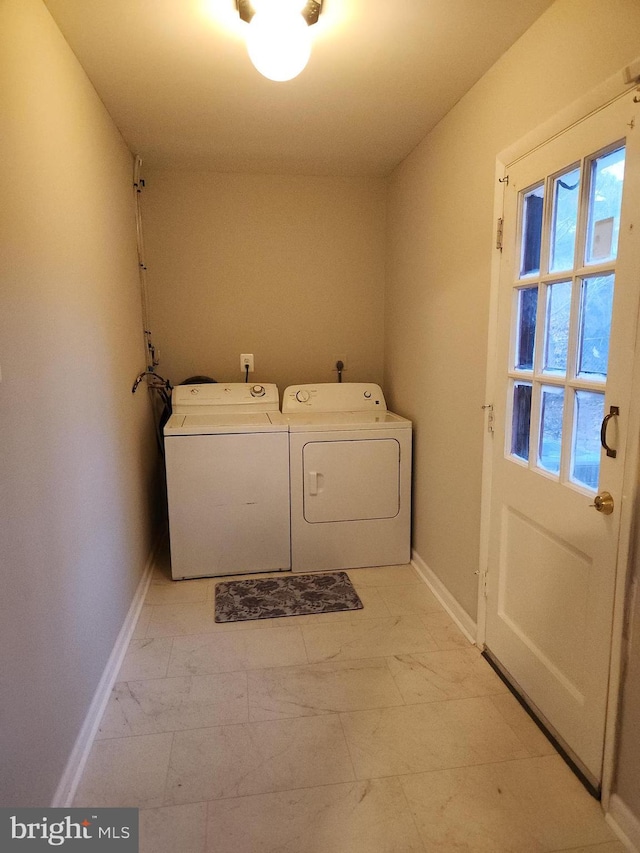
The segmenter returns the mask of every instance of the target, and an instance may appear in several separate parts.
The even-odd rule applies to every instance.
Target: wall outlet
[[[254,354],[241,354],[240,359],[241,372],[245,373],[248,365],[248,372],[250,373],[254,372]]]

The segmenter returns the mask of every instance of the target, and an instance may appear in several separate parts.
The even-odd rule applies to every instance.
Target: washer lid
[[[224,413],[192,414],[183,414],[179,413],[171,415],[164,428],[164,437],[175,436],[240,434],[272,432],[286,432],[288,428],[286,423],[273,423],[267,413]]]

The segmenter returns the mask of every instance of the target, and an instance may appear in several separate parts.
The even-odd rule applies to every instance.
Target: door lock
[[[594,503],[589,506],[595,507],[597,511],[606,515],[612,514],[614,509],[614,500],[612,495],[608,491],[604,491],[595,496]]]

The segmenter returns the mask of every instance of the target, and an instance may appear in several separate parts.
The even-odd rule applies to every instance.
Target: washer
[[[164,428],[172,578],[176,579],[282,570],[290,569],[289,459],[287,424],[271,422],[269,412],[278,413],[278,389],[274,384],[256,385],[233,383],[177,386],[173,391],[172,414]]]
[[[412,422],[388,411],[380,386],[368,383],[332,383],[328,384],[290,386],[284,392],[281,418],[289,427],[291,486],[291,536],[292,570],[296,572],[409,563],[410,557]]]

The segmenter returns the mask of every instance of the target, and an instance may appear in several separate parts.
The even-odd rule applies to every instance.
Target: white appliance
[[[272,384],[222,384],[179,385],[172,393],[172,414],[164,428],[172,578],[177,579],[290,569],[289,460],[287,424],[271,422],[268,412],[278,413],[278,388]]]
[[[410,556],[412,423],[387,410],[381,387],[370,383],[332,383],[328,384],[289,386],[284,393],[281,419],[289,428],[291,486],[291,546],[293,571],[313,571],[409,563]]]

